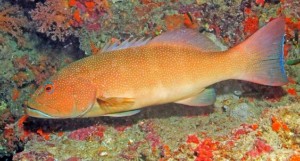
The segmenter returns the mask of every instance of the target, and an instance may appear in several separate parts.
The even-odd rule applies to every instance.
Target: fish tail
[[[284,17],[280,17],[272,21],[255,33],[244,42],[232,49],[234,50],[242,52],[240,58],[239,57],[240,62],[245,62],[244,68],[240,74],[238,74],[237,79],[249,81],[265,85],[274,86],[280,86],[286,84],[288,81],[284,67],[284,62],[283,49],[284,43],[285,25],[285,21]]]

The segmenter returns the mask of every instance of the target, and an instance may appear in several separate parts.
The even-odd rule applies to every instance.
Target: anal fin
[[[213,88],[210,88],[203,90],[201,93],[195,96],[182,100],[181,100],[174,103],[182,104],[190,106],[207,106],[211,105],[215,102],[216,98],[216,94],[214,89]]]

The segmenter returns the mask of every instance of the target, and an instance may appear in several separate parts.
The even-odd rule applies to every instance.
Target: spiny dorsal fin
[[[221,51],[221,48],[214,43],[213,41],[203,34],[202,34],[195,30],[186,28],[182,28],[180,29],[179,29],[163,33],[163,34],[152,39],[148,44],[172,44],[176,43],[175,44],[187,45],[196,47],[205,52],[212,52]]]
[[[203,34],[202,34],[195,30],[186,28],[183,28],[175,30],[166,32],[152,39],[150,38],[133,39],[133,40],[128,39],[123,42],[120,44],[116,43],[118,42],[112,43],[108,43],[102,48],[101,52],[107,52],[111,51],[124,49],[134,47],[142,46],[148,44],[177,44],[193,46],[198,48],[204,52],[215,52],[223,50],[217,45],[213,41]]]
[[[142,38],[138,39],[136,38],[132,40],[128,39],[121,43],[121,44],[116,43],[110,44],[112,43],[108,43],[102,48],[101,52],[107,52],[111,51],[124,49],[134,47],[142,46],[148,43],[151,38]]]

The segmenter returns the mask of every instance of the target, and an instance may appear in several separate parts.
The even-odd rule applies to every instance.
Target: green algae
[[[300,63],[300,59],[296,59],[294,60],[287,60],[286,63],[288,65],[295,65]]]
[[[0,116],[4,111],[5,113],[5,111],[7,108],[7,104],[3,101],[1,101],[0,104]]]

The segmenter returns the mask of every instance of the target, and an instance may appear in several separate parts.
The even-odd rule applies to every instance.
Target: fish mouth
[[[25,109],[25,113],[32,117],[41,118],[55,118],[55,117],[45,113],[39,110],[35,109],[29,106],[41,106],[41,104],[31,99],[29,99],[28,102],[28,104],[26,108]]]
[[[26,107],[25,111],[26,113],[27,114],[32,117],[41,118],[56,118],[52,116],[38,110],[34,109],[30,107]]]

